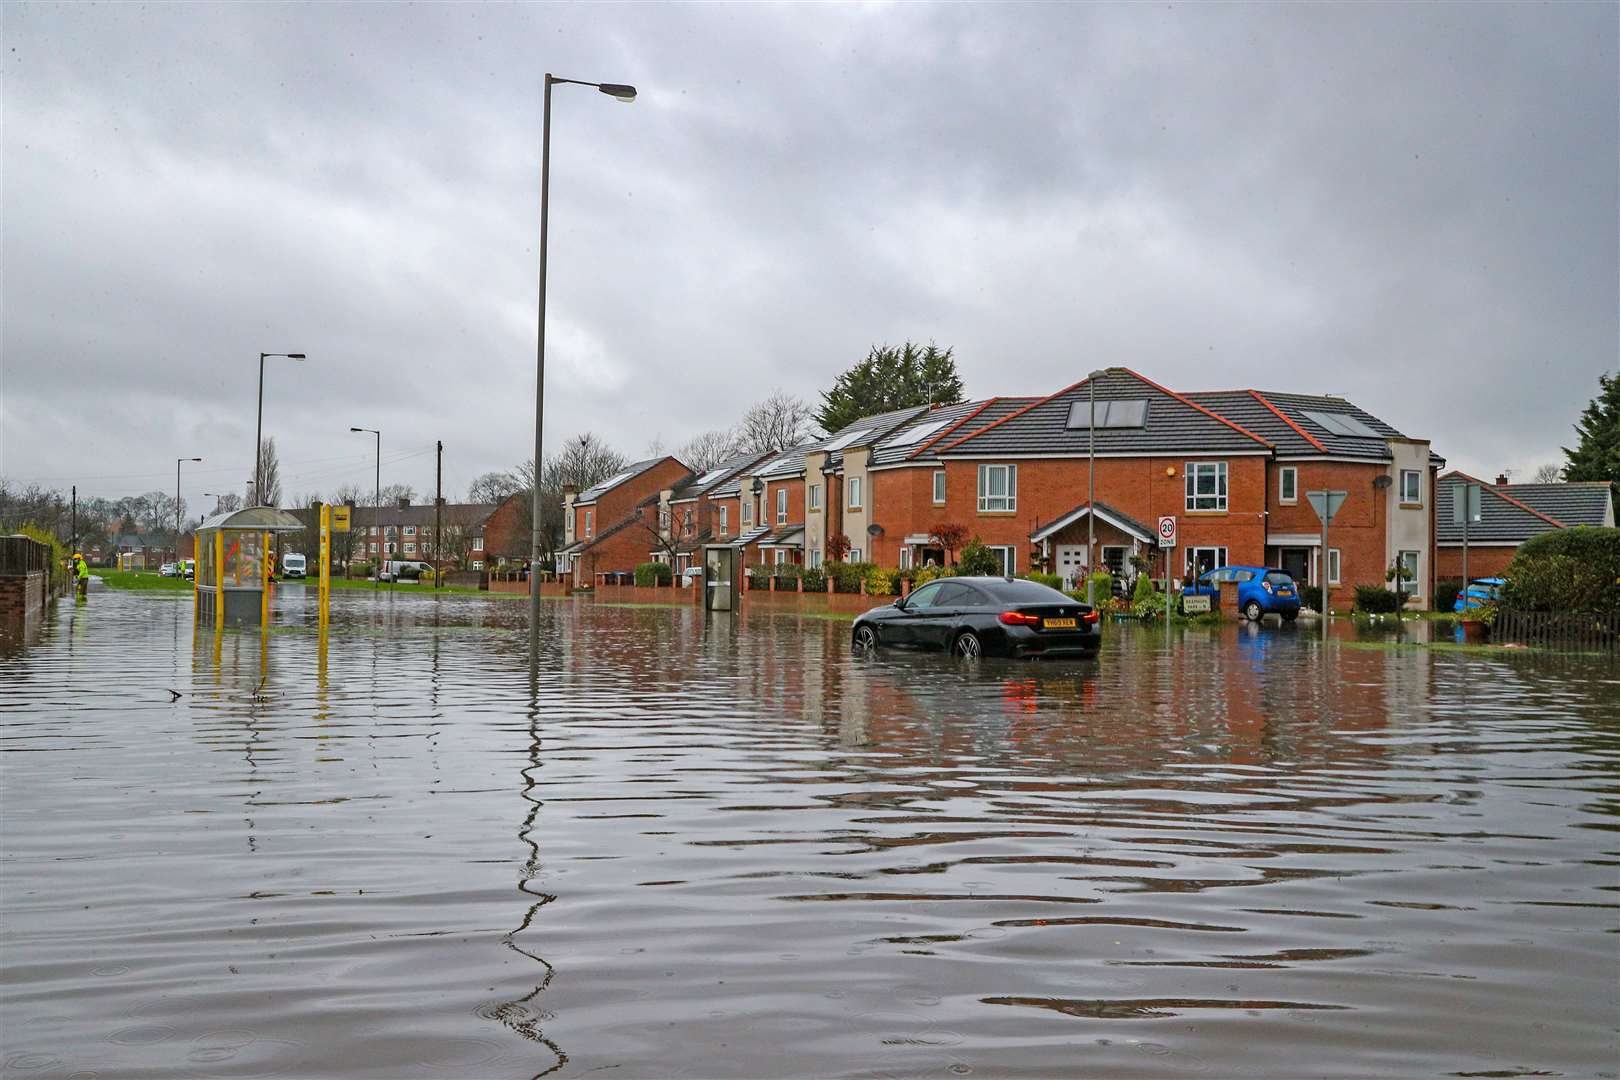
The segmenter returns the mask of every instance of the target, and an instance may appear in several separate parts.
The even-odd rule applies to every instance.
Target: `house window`
[[[777,498],[776,515],[776,519],[777,523],[786,523],[788,518],[788,492],[786,488],[779,488],[776,494]]]
[[[1341,557],[1339,549],[1329,549],[1328,556],[1328,584],[1333,585],[1340,584]],[[1313,551],[1313,570],[1318,562]],[[1320,584],[1320,575],[1316,574],[1316,579]]]
[[[378,526],[374,525],[370,526],[368,531],[370,536],[377,536],[379,531]]]
[[[1403,572],[1397,583],[1398,590],[1407,596],[1419,594],[1419,551],[1400,551],[1398,558],[1398,565]]]
[[[775,565],[782,565],[788,562],[788,553],[786,549],[778,548],[774,550],[773,561]]]
[[[851,563],[857,563],[861,561],[861,549],[857,548],[851,548],[848,553],[847,561]]]
[[[900,570],[907,570],[911,568],[912,564],[912,549],[908,546],[902,546],[899,550],[898,565]]]
[[[978,511],[983,512],[1008,512],[1016,510],[1016,466],[983,464],[978,467]]]
[[[395,543],[391,541],[385,542],[385,552],[390,555],[397,553],[397,547]]]
[[[932,502],[936,505],[943,505],[946,500],[946,475],[944,470],[935,470],[932,475]]]
[[[1187,577],[1196,580],[1207,572],[1227,566],[1227,547],[1190,547],[1186,549],[1185,564]]]
[[[754,499],[751,497],[741,499],[740,506],[740,522],[742,529],[746,530],[752,526]]]
[[[594,531],[593,512],[587,509],[584,513],[584,534],[586,538],[592,538]]]
[[[808,509],[813,512],[821,509],[821,489],[819,484],[813,484],[808,487]]]
[[[693,512],[689,509],[683,510],[682,521],[682,530],[685,535],[691,535],[693,532]]]
[[[1422,493],[1421,472],[1417,470],[1401,470],[1400,479],[1401,504],[1406,505],[1422,505]]]
[[[862,505],[862,477],[848,477],[846,484],[846,506],[851,509],[860,509]]]
[[[378,551],[378,545],[374,540],[368,544],[369,552],[375,555]]]
[[[404,550],[406,554],[415,554],[418,546],[413,542],[406,542],[404,545]]]
[[[1185,485],[1185,508],[1189,511],[1226,511],[1228,504],[1228,475],[1226,462],[1190,462],[1186,464]]]
[[[1285,466],[1279,470],[1279,501],[1284,504],[1297,504],[1297,467]]]
[[[397,533],[397,527],[393,525],[385,525],[384,532],[385,536],[395,536]]]
[[[484,549],[484,541],[482,536],[475,536],[471,542],[471,550],[474,552],[482,552]]]
[[[719,535],[726,536],[729,530],[729,507],[725,506],[719,506]]]
[[[404,535],[408,536],[412,536],[416,535],[416,527],[407,525],[404,528]]]
[[[658,517],[658,523],[660,531],[667,532],[671,524],[671,511],[666,508],[659,510]]]
[[[811,568],[819,568],[822,564],[822,552],[818,549],[809,552],[809,564]]]
[[[1015,547],[1009,546],[987,546],[986,550],[998,558],[1001,568],[1001,575],[1010,576],[1015,573]]]

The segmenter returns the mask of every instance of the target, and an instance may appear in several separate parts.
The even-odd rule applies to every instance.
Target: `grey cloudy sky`
[[[1049,393],[1103,364],[1124,364],[1177,389],[1263,388],[1345,394],[1476,473],[1550,463],[1620,347],[1618,5],[570,5],[4,5],[0,474],[114,496],[172,486],[174,457],[199,453],[185,493],[241,489],[251,467],[257,352],[306,350],[307,365],[271,360],[264,405],[289,494],[371,481],[371,447],[350,425],[384,430],[384,477],[432,494],[432,440],[445,440],[447,491],[531,452],[541,73],[636,83],[642,96],[629,107],[577,86],[555,92],[547,441],[592,428],[631,455],[731,421],[776,386],[811,398],[874,343],[929,339],[955,347],[970,395]]]

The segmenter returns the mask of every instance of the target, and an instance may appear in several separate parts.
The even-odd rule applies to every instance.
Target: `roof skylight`
[[[1144,399],[1100,401],[1095,402],[1095,428],[1102,429],[1141,428],[1145,426],[1148,402]],[[1089,397],[1072,402],[1066,425],[1068,429],[1088,430],[1092,427],[1092,407]]]
[[[862,429],[851,432],[847,432],[838,436],[820,449],[829,452],[840,450],[851,444],[872,434],[873,429]]]
[[[727,473],[728,469],[720,468],[709,471],[697,480],[697,485],[708,485],[718,480]]]
[[[902,447],[915,445],[940,431],[950,424],[951,420],[940,420],[919,425],[902,432],[886,444],[887,447]]]

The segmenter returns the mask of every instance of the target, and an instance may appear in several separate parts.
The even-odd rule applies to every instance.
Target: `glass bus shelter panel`
[[[264,548],[262,534],[256,532],[236,532],[226,531],[225,543],[224,586],[229,587],[262,588],[265,580],[263,569]]]

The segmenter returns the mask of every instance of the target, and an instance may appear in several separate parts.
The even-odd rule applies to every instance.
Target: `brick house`
[[[1470,578],[1501,576],[1524,541],[1548,531],[1575,526],[1615,527],[1614,486],[1606,482],[1534,484],[1510,484],[1503,475],[1493,484],[1480,481],[1455,470],[1438,478],[1436,505],[1437,566],[1439,579],[1461,579],[1463,527],[1452,519],[1457,490],[1465,483],[1481,484],[1480,521],[1468,526],[1468,574]]]
[[[571,575],[576,584],[592,582],[608,575],[632,573],[636,565],[649,561],[648,549],[656,546],[658,537],[658,509],[662,493],[679,487],[692,477],[691,470],[672,455],[635,462],[614,476],[580,493],[564,488],[564,546],[555,554],[558,575]]]
[[[701,476],[690,476],[682,483],[661,493],[658,505],[657,535],[650,538],[648,557],[655,561],[672,562],[677,575],[698,562],[702,546],[711,543],[730,543],[737,540],[744,528],[740,495],[740,478],[746,472],[761,463],[768,455],[750,451],[732,456]]]
[[[810,563],[824,555],[826,536],[842,532],[851,539],[850,562],[863,558],[901,568],[945,557],[931,537],[938,522],[959,523],[993,549],[1009,573],[1045,570],[1079,581],[1092,564],[1128,574],[1139,565],[1160,577],[1166,568],[1150,531],[1161,514],[1177,517],[1180,537],[1170,570],[1177,578],[1227,564],[1281,565],[1308,582],[1328,576],[1334,603],[1347,603],[1356,584],[1384,584],[1386,569],[1398,559],[1414,569],[1413,600],[1426,598],[1433,565],[1434,476],[1440,463],[1425,440],[1410,438],[1343,399],[1248,391],[1182,395],[1125,368],[1112,368],[1097,378],[1095,553],[1086,550],[1090,386],[1086,379],[1043,398],[1006,398],[864,418],[805,453],[808,482],[827,480],[820,506],[806,488],[806,545]],[[1320,553],[1320,527],[1303,493],[1321,488],[1348,492],[1330,535],[1326,568]]]
[[[738,497],[741,531],[736,542],[742,548],[744,565],[804,563],[806,510],[805,453],[817,443],[806,443],[769,456],[733,479],[727,486]]]
[[[487,521],[503,504],[447,503],[440,509],[431,504],[414,505],[406,498],[389,507],[351,506],[351,532],[333,534],[332,558],[335,566],[358,560],[435,561],[436,554],[444,566],[482,569],[486,559],[485,541]],[[305,524],[304,532],[281,540],[281,551],[297,550],[314,560],[318,552],[318,512],[308,506],[291,512]],[[435,552],[435,531],[442,523],[443,535]]]

